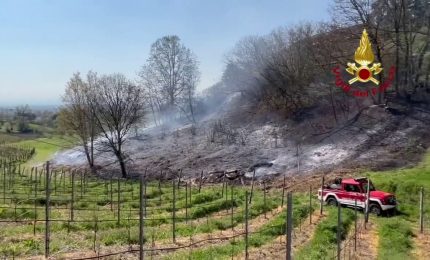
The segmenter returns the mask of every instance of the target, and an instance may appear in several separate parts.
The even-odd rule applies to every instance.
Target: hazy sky
[[[289,25],[305,21],[314,21],[327,20],[329,0],[214,0],[210,1],[196,0],[34,0],[0,0],[0,106],[24,103],[33,104],[59,104],[66,82],[74,72],[93,70],[100,73],[120,72],[132,79],[137,79],[136,73],[145,62],[151,45],[156,39],[169,34],[177,34],[186,46],[193,50],[199,59],[202,78],[199,88],[205,88],[219,81],[223,69],[225,55],[242,36],[267,34],[278,26]]]

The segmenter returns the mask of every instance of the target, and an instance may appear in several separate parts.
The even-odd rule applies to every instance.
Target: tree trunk
[[[122,155],[120,154],[121,155],[117,155],[119,162],[121,170],[121,174],[123,178],[127,178],[127,175],[125,162]]]
[[[87,143],[85,141],[83,145],[84,149],[84,152],[87,159],[88,165],[90,168],[92,173],[93,172],[94,174],[94,164],[92,152],[92,148],[91,146],[91,151],[88,147]]]
[[[195,119],[193,106],[192,102],[192,98],[191,91],[189,91],[188,96],[189,105],[192,121],[194,123],[196,122]]]

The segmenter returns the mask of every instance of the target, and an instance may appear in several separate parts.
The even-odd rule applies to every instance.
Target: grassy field
[[[132,180],[125,180],[115,181],[95,179],[81,179],[81,175],[76,175],[73,183],[69,174],[63,174],[59,169],[54,171],[51,180],[52,193],[51,198],[51,252],[59,257],[64,253],[64,248],[68,248],[67,252],[78,250],[92,252],[96,248],[116,247],[137,244],[138,237],[139,184]],[[36,255],[43,255],[44,211],[46,203],[45,194],[46,188],[45,177],[26,171],[25,173],[9,172],[0,175],[0,219],[11,221],[1,226],[0,235],[3,239],[0,245],[0,255],[8,257]],[[186,190],[182,185],[178,191],[175,184],[175,231],[178,239],[192,237],[198,238],[199,235],[229,229],[244,223],[245,192],[247,187],[237,186],[233,187],[233,199],[231,185],[226,191],[221,185],[207,186],[199,193],[196,186]],[[161,245],[171,243],[172,234],[173,190],[172,183],[162,183],[150,182],[147,187],[147,214],[145,222],[146,232],[146,240]],[[281,194],[277,191],[270,191],[265,197],[262,190],[256,188],[248,214],[250,221],[279,206],[281,202]],[[73,202],[74,220],[70,221],[71,216],[72,186],[74,191]],[[252,238],[254,242],[263,243],[265,239]],[[118,208],[120,208],[120,217],[118,222]],[[231,209],[235,210],[231,216]]]
[[[317,227],[315,231],[314,235],[312,239],[308,244],[301,248],[295,256],[296,259],[327,259],[332,257],[333,252],[335,252],[337,243],[337,224],[338,218],[337,208],[333,207],[327,208],[328,212],[327,218],[320,223]],[[354,221],[355,217],[353,210],[347,209],[342,208],[341,213],[342,226],[341,233],[341,239],[344,240],[350,228]]]
[[[70,137],[58,136],[54,136],[47,138],[39,138],[30,140],[26,140],[20,141],[14,144],[19,145],[31,147],[35,147],[35,154],[32,159],[26,162],[25,166],[30,167],[28,166],[33,166],[44,162],[50,159],[57,152],[64,149],[74,147],[77,142],[75,138]]]
[[[420,164],[415,167],[381,172],[369,172],[365,174],[370,177],[378,189],[390,192],[395,193],[399,202],[399,211],[398,215],[390,218],[380,218],[376,219],[379,233],[379,259],[408,259],[412,258],[411,252],[414,247],[413,240],[414,234],[418,233],[420,190],[424,188],[424,204],[425,224],[427,231],[430,227],[430,153],[427,153]]]

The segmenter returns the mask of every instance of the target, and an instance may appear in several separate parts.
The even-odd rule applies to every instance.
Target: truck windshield
[[[362,183],[362,188],[363,192],[367,192],[367,182],[363,182],[365,183]],[[370,183],[370,191],[375,191],[375,188],[371,182]]]

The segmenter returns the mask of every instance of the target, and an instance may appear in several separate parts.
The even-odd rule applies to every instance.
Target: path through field
[[[413,252],[412,250],[412,255],[418,259],[430,259],[430,233],[426,232],[422,234],[420,233],[419,233],[414,237],[413,241],[415,246]]]
[[[345,249],[340,253],[347,258],[351,255],[355,257],[354,259],[362,260],[377,259],[379,239],[379,236],[377,230],[377,224],[371,218],[366,225],[366,228],[364,228],[364,218],[359,216],[357,226],[357,247],[354,253],[354,237],[355,231],[353,225],[351,228],[347,238],[343,241],[348,241],[346,246],[344,242],[341,247]]]

